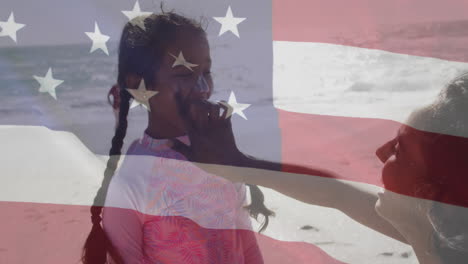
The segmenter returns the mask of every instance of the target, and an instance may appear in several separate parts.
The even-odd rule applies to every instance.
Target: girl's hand
[[[231,123],[231,114],[232,110],[225,101],[214,103],[207,100],[199,100],[187,102],[182,102],[182,98],[177,98],[179,110],[187,130],[191,145],[188,146],[176,139],[172,139],[173,145],[173,149],[181,153],[189,160],[193,162],[235,166],[240,165],[243,158],[243,154],[239,150],[236,145]]]

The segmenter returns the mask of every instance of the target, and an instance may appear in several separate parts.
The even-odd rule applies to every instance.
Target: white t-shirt
[[[154,139],[145,134],[142,139],[132,144],[121,166],[111,180],[103,212],[103,226],[112,243],[127,263],[263,263],[262,257],[258,249],[247,210],[242,207],[246,205],[246,186],[242,183],[234,183],[204,171],[192,164],[181,154],[171,149],[168,139]],[[187,136],[177,138],[189,145],[189,140]]]

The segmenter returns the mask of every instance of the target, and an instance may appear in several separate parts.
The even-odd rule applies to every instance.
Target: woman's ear
[[[140,82],[142,78],[139,76],[135,74],[127,74],[126,78],[125,76],[125,81],[126,87],[124,88],[133,89],[137,89],[139,86]]]

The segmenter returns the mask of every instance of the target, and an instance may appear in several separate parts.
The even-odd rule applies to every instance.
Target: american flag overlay
[[[315,263],[319,264],[462,263],[468,259],[468,96],[468,2],[464,0],[373,0],[342,1],[338,0],[197,0],[121,0],[43,1],[3,0],[0,4],[0,235],[0,263]],[[173,138],[188,146],[193,146],[188,132],[154,138],[150,131],[163,131],[169,135],[175,128],[171,125],[175,101],[168,95],[174,90],[169,85],[173,76],[195,79],[191,85],[205,92],[212,88],[209,100],[227,107],[238,149],[251,159],[235,166],[218,165],[214,170],[193,163],[188,155],[173,148]],[[132,48],[149,45],[150,51],[137,56],[153,58],[162,64],[152,72],[161,85],[139,74],[137,58],[122,79],[125,44]],[[200,39],[185,31],[166,30],[150,21],[174,20],[169,13],[195,20],[205,34]],[[85,261],[83,250],[93,231],[101,230],[107,242],[91,244],[109,261]],[[265,206],[273,212],[265,229],[259,232],[267,218],[250,214],[246,207],[258,202],[259,189]],[[122,114],[127,121],[120,158],[113,164],[117,135],[122,128]],[[146,37],[167,44],[159,54],[155,43],[144,41]],[[158,39],[152,32],[163,32],[172,38]],[[268,169],[266,163],[281,165],[279,170]],[[189,83],[188,79],[179,79],[178,83]]]

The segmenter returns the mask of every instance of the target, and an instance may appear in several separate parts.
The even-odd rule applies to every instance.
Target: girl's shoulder
[[[144,186],[145,182],[151,177],[152,170],[155,160],[157,157],[150,151],[141,146],[138,139],[134,140],[123,157],[120,165],[112,179],[113,182],[125,185],[133,186],[134,188],[140,186]]]

